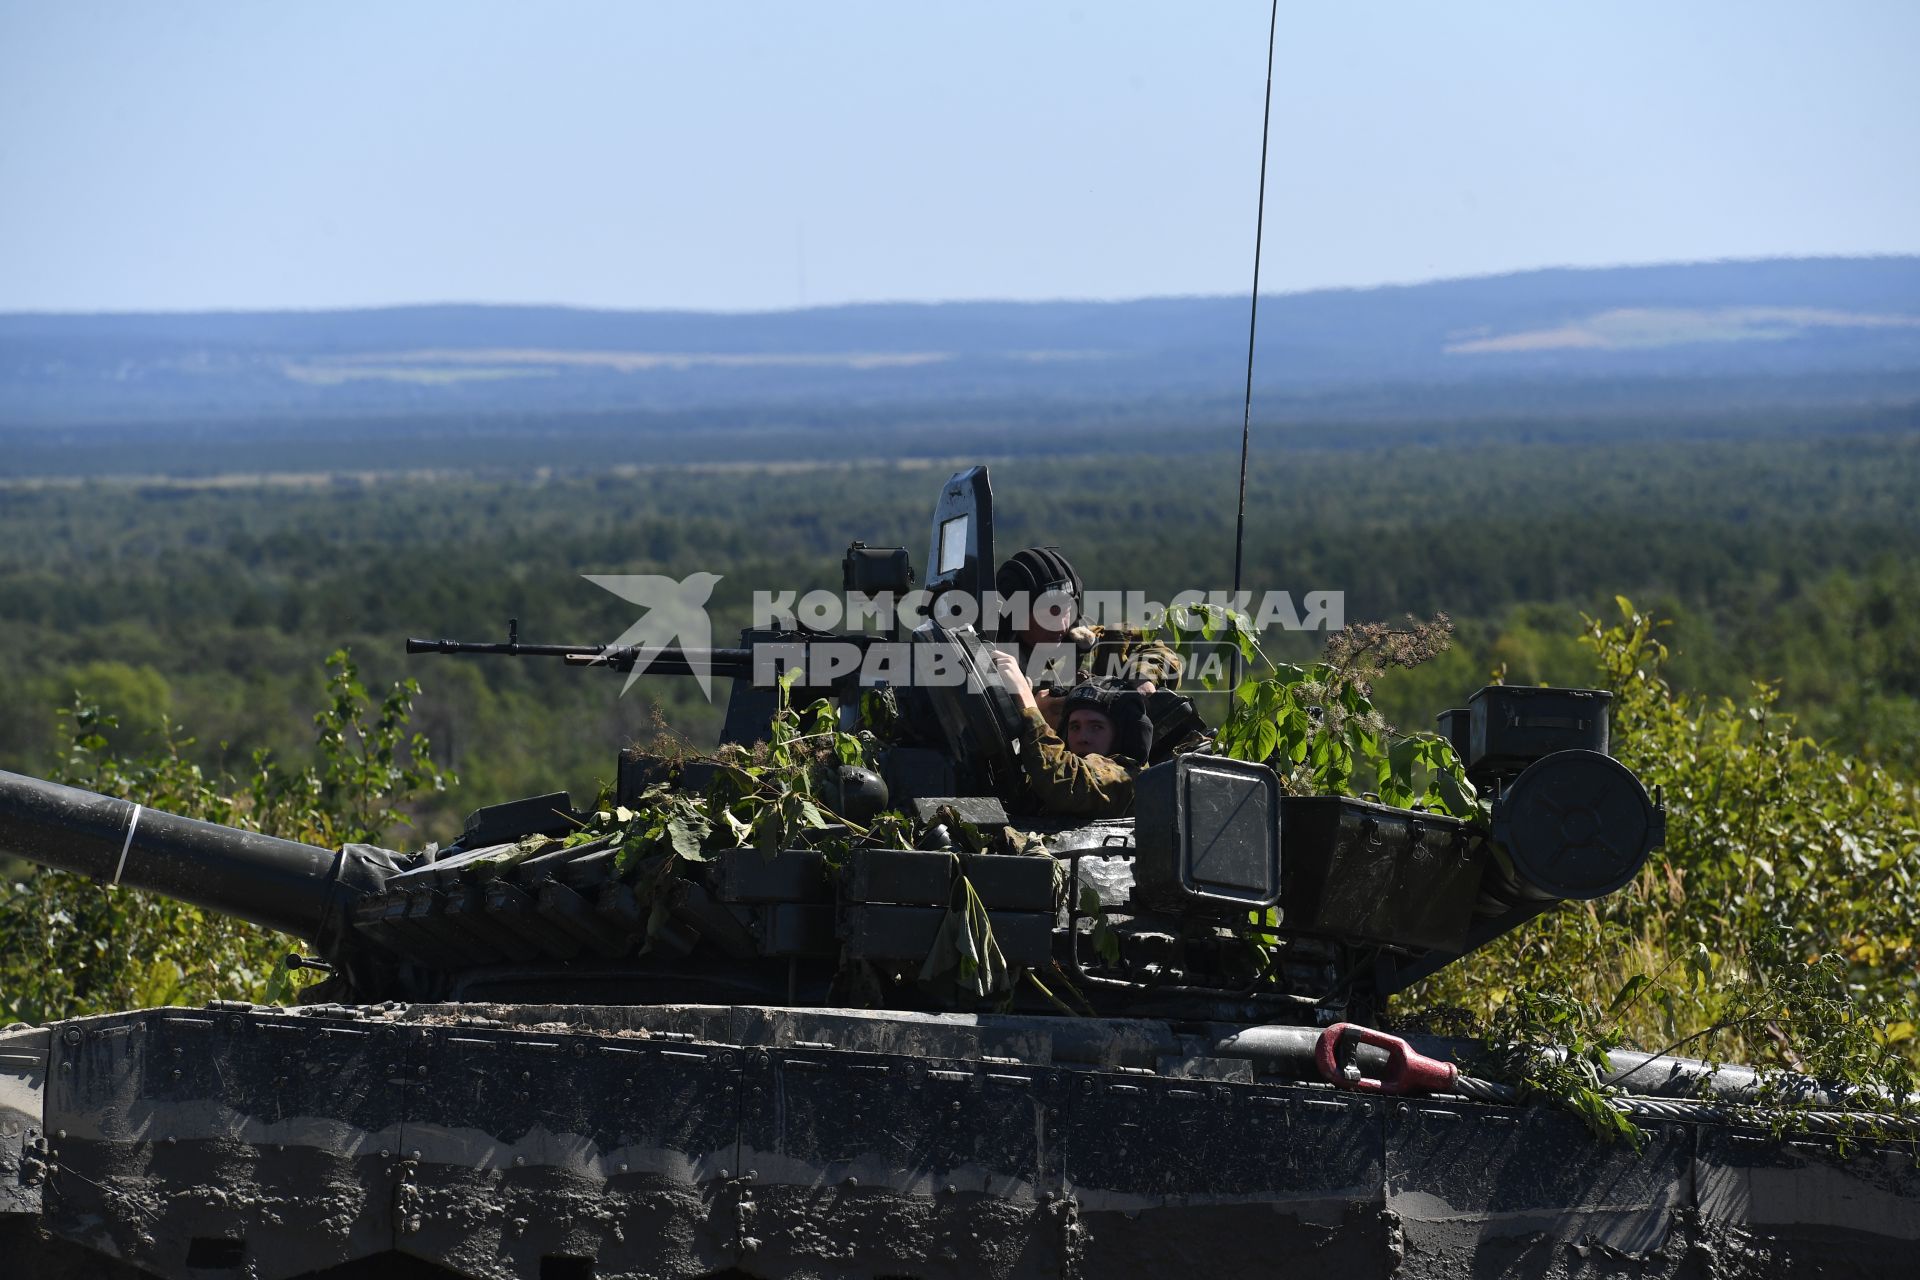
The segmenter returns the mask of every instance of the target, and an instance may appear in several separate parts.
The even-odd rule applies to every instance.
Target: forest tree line
[[[612,774],[616,750],[665,721],[695,741],[710,740],[720,718],[689,680],[647,678],[623,699],[613,675],[528,660],[404,656],[407,635],[502,639],[510,617],[529,641],[604,643],[634,621],[631,605],[583,580],[583,573],[719,573],[714,634],[722,644],[748,622],[752,592],[836,588],[846,543],[903,544],[924,568],[935,492],[957,458],[905,464],[653,469],[610,474],[362,480],[204,487],[104,482],[6,489],[0,504],[0,767],[38,774],[52,765],[60,711],[77,691],[119,716],[118,746],[141,751],[182,725],[191,758],[212,771],[236,768],[262,746],[293,762],[306,758],[324,656],[346,646],[375,684],[410,675],[424,686],[414,717],[461,783],[422,802],[420,829],[444,838],[467,810],[500,797],[560,788],[584,794]],[[1590,678],[1577,624],[1624,593],[1667,621],[1674,684],[1702,694],[1741,696],[1753,680],[1774,681],[1806,734],[1914,775],[1920,753],[1920,437],[1901,433],[1573,445],[1557,443],[1278,450],[1256,455],[1248,489],[1247,587],[1343,591],[1349,621],[1448,612],[1458,629],[1451,652],[1382,686],[1379,704],[1402,727],[1422,727],[1499,671],[1510,681],[1578,684]],[[1054,543],[1071,555],[1090,587],[1167,595],[1229,585],[1234,521],[1232,456],[1209,453],[992,460],[999,548]],[[1306,657],[1320,638],[1305,634],[1272,637],[1277,653]]]

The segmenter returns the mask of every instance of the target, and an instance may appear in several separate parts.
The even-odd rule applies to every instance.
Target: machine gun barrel
[[[691,675],[700,672],[721,676],[746,677],[753,673],[754,651],[744,648],[708,649],[690,649],[667,647],[653,652],[647,659],[646,672],[673,675]],[[585,654],[577,652],[566,655],[564,660],[568,665],[581,666],[603,665],[619,672],[630,671],[639,660],[640,650],[634,647],[620,647]]]
[[[385,868],[349,849],[340,852],[152,810],[129,801],[0,770],[0,851],[46,866],[157,893],[311,940],[322,940],[342,904],[384,877]]]
[[[503,643],[411,638],[406,641],[407,654],[476,654],[500,656],[557,658],[572,666],[602,666],[618,672],[630,671],[639,659],[640,649],[634,646],[527,644],[515,640]],[[646,672],[670,675],[692,675],[698,673],[735,677],[751,674],[754,652],[747,648],[686,649],[678,646],[666,646],[652,653],[647,660]]]
[[[692,649],[668,645],[646,652],[645,674],[689,676],[705,674],[739,679],[756,677],[756,654],[766,657],[773,675],[795,665],[806,666],[808,646],[819,644],[866,646],[892,638],[884,635],[855,633],[845,634],[794,633],[769,636],[750,647]],[[558,658],[570,666],[587,667],[597,666],[625,674],[639,663],[643,650],[637,646],[534,644],[519,642],[515,625],[507,642],[480,642],[445,639],[407,638],[404,650],[409,654],[470,654],[519,657]]]

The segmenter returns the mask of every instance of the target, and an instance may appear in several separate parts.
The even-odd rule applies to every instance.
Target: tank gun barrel
[[[132,802],[0,770],[0,851],[52,868],[78,873],[103,882],[147,890],[317,942],[326,934],[342,897],[358,896],[353,885],[363,878],[359,861],[348,869],[352,849],[340,852],[162,812]]]

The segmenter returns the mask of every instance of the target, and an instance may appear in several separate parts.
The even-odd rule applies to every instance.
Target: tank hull
[[[1383,1099],[1256,1075],[1253,1062],[1187,1053],[1168,1024],[717,1006],[441,1006],[280,1009],[234,1006],[137,1011],[0,1034],[0,1239],[27,1275],[510,1277],[1133,1277],[1178,1273],[1371,1277],[1908,1275],[1920,1243],[1920,1182],[1911,1147],[1770,1136],[1688,1117],[1644,1120],[1645,1149],[1598,1143],[1570,1116],[1443,1097]]]

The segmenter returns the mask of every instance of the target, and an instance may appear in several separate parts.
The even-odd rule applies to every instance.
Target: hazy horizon
[[[1248,297],[1245,292],[1191,291],[1119,297],[880,297],[792,306],[740,307],[638,307],[606,306],[537,299],[438,298],[367,304],[344,303],[340,305],[176,308],[0,308],[1,316],[96,316],[298,314],[476,308],[580,311],[589,313],[653,312],[724,316],[780,315],[870,307],[1112,305],[1189,300],[1208,301]],[[1292,289],[1260,288],[1262,300],[1322,294],[1369,293],[1564,272],[1596,273],[1680,267],[1798,262],[1913,261],[1920,253],[1864,252],[1852,254],[1784,255],[1590,264],[1548,264],[1493,272],[1358,284],[1334,284]]]
[[[1083,9],[992,3],[945,11],[851,0],[803,7],[584,3],[553,12],[509,3],[142,6],[0,2],[0,310],[76,313],[357,308],[458,302],[739,313],[884,301],[1105,300],[1244,294],[1251,277],[1268,8],[1258,0],[1174,10],[1136,0]],[[1282,9],[1274,78],[1263,295],[1447,280],[1546,268],[1920,252],[1920,165],[1920,99],[1907,54],[1920,44],[1920,6],[1877,0],[1817,11],[1782,0],[1708,0],[1682,7],[1637,0],[1591,9],[1485,0],[1462,7]]]

